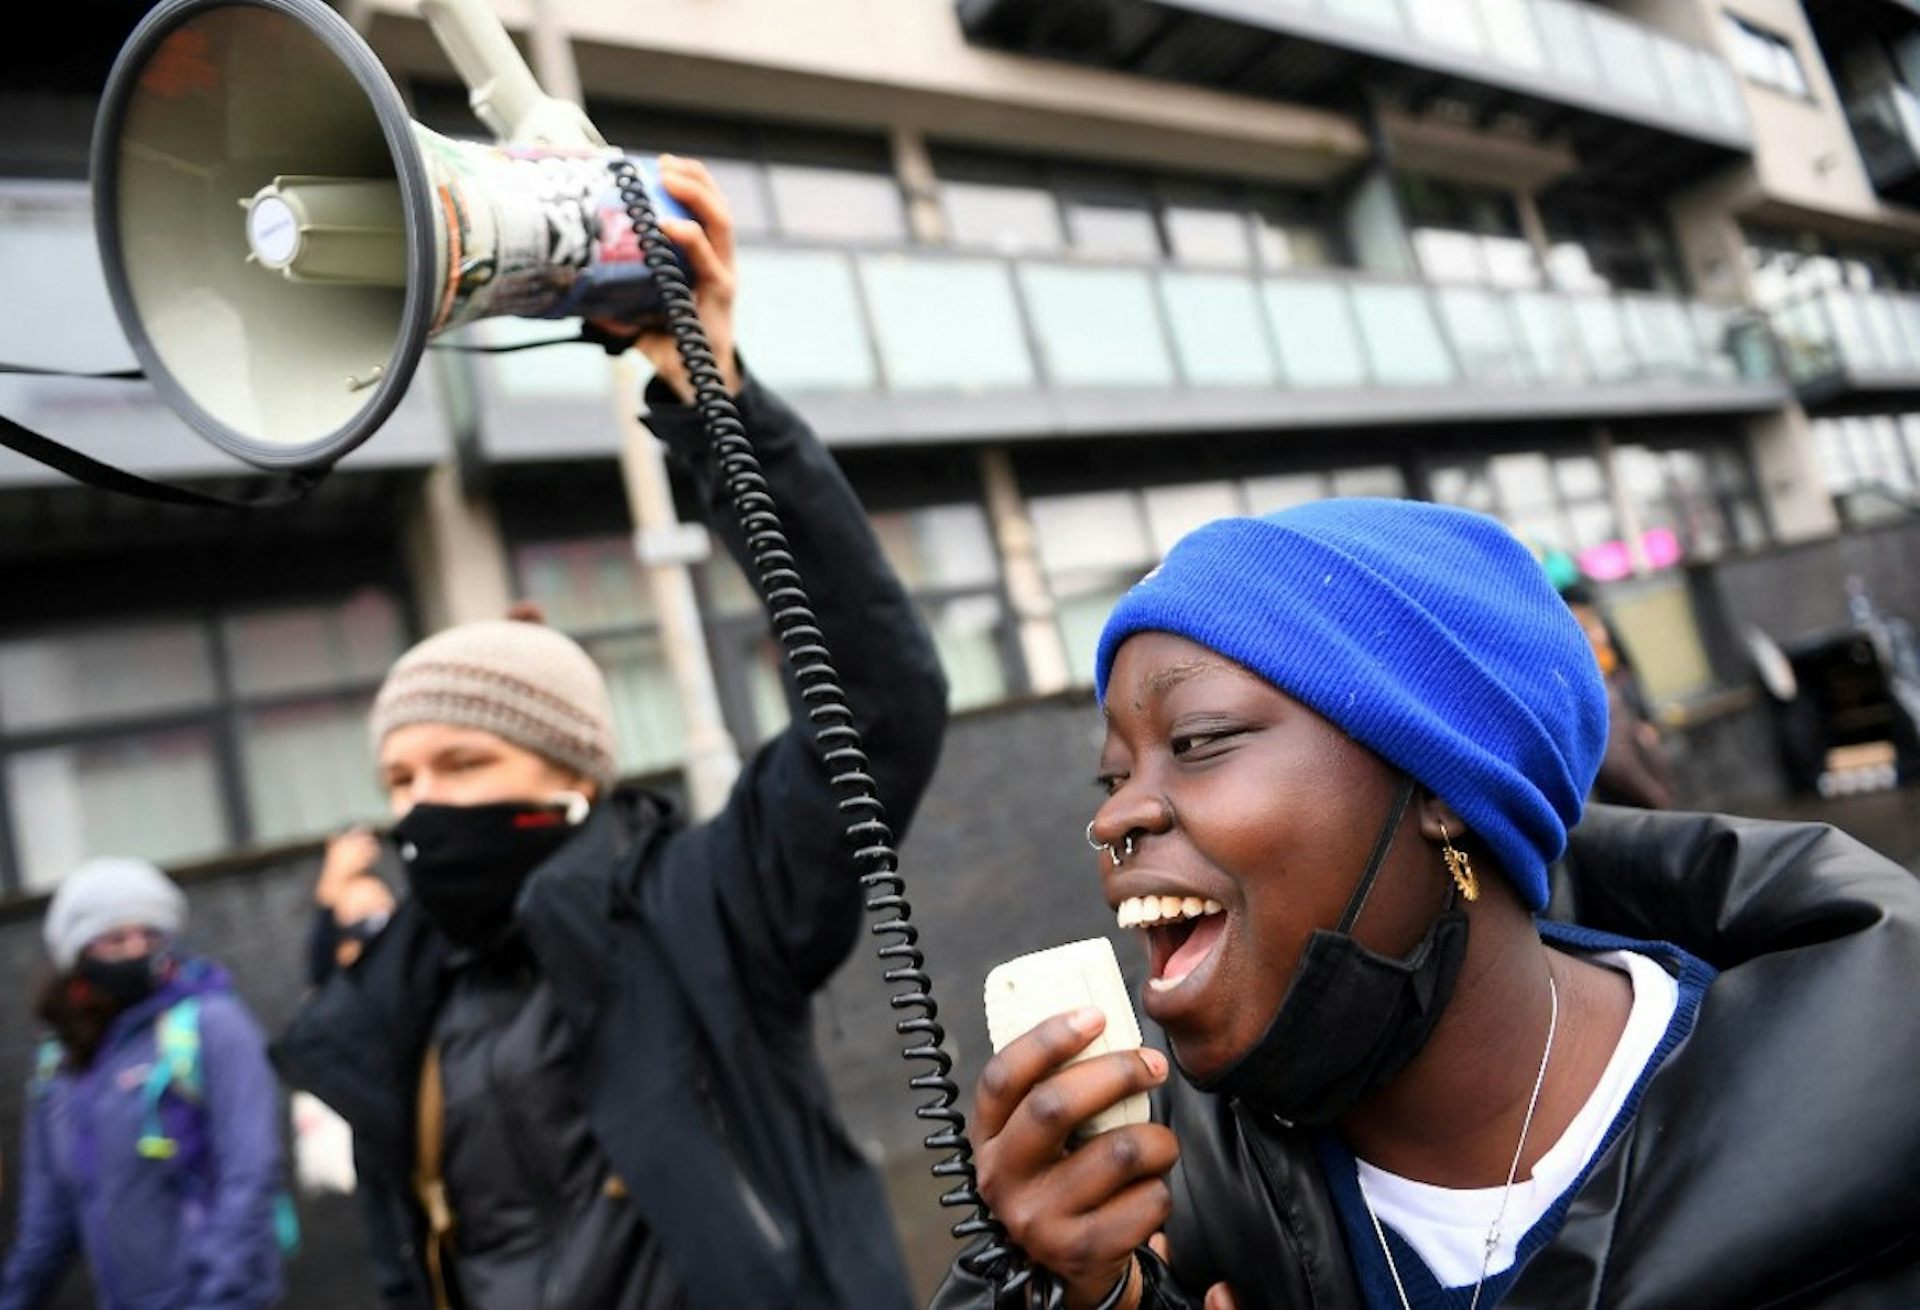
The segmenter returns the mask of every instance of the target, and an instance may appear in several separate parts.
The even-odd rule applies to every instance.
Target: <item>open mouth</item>
[[[1123,928],[1142,928],[1146,934],[1149,958],[1148,988],[1167,992],[1177,987],[1208,959],[1224,931],[1226,918],[1222,905],[1214,900],[1192,896],[1150,895],[1127,898],[1117,909],[1117,922]]]

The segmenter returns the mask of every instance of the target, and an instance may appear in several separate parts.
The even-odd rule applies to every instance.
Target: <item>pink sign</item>
[[[1632,556],[1625,542],[1616,540],[1582,550],[1575,557],[1584,575],[1598,582],[1612,582],[1630,576],[1633,571]],[[1656,529],[1642,534],[1640,544],[1649,568],[1656,570],[1667,568],[1681,562],[1682,552],[1676,535],[1669,529]]]

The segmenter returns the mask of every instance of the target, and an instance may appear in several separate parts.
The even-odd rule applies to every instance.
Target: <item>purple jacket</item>
[[[113,1022],[91,1067],[81,1074],[60,1070],[30,1088],[25,1119],[19,1228],[0,1283],[0,1310],[33,1310],[51,1295],[78,1247],[84,1249],[101,1310],[255,1310],[277,1303],[281,1292],[280,1256],[274,1223],[274,1199],[283,1182],[277,1091],[261,1034],[217,965],[189,959],[169,985]],[[162,1127],[180,1146],[172,1159],[146,1159],[136,1148],[148,1114],[145,1085],[156,1060],[156,1022],[162,1013],[187,996],[198,996],[203,1100],[197,1104],[169,1089],[160,1105]]]

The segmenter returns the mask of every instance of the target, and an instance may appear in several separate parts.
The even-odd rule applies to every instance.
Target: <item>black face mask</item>
[[[434,925],[455,945],[482,951],[499,946],[511,932],[515,901],[528,876],[575,834],[587,811],[583,801],[536,804],[516,802],[469,806],[418,804],[392,828],[392,838],[405,869],[412,894]]]
[[[1188,1077],[1201,1090],[1238,1099],[1294,1124],[1326,1125],[1390,1081],[1423,1047],[1451,995],[1466,952],[1468,924],[1455,887],[1429,931],[1404,959],[1392,959],[1363,947],[1350,935],[1414,791],[1409,779],[1403,785],[1337,930],[1315,930],[1279,1009],[1265,1034],[1227,1070],[1204,1082]]]
[[[76,974],[106,999],[117,1012],[127,1010],[149,997],[158,988],[164,958],[153,953],[130,958],[109,961],[82,955],[76,966]]]

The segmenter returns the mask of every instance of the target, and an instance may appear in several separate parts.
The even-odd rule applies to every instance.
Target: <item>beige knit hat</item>
[[[375,750],[395,728],[414,723],[434,723],[483,729],[608,787],[617,773],[611,699],[604,675],[584,649],[572,639],[538,622],[498,620],[474,622],[447,629],[417,644],[393,665],[376,698],[369,723]]]

